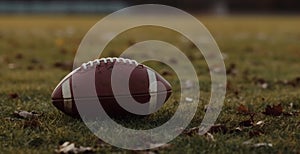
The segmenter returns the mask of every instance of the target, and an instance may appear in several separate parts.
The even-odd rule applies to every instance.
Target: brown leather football
[[[156,72],[150,68],[133,60],[121,58],[101,58],[84,64],[71,72],[57,85],[52,94],[52,102],[56,108],[73,117],[79,117],[80,110],[85,110],[84,114],[89,114],[89,116],[99,116],[100,108],[93,103],[98,102],[102,107],[107,115],[117,117],[127,115],[146,115],[158,110],[167,100],[170,96],[172,92],[171,85],[161,76]],[[139,104],[145,105],[140,108],[136,107]]]

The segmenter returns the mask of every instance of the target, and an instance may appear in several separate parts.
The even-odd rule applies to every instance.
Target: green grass
[[[298,16],[241,16],[227,17],[199,16],[200,20],[205,24],[215,38],[221,49],[228,57],[225,61],[227,69],[231,63],[236,65],[237,75],[227,75],[229,83],[223,109],[216,123],[224,124],[229,129],[237,127],[241,121],[250,119],[248,115],[239,114],[236,109],[240,104],[244,104],[256,112],[255,121],[264,120],[266,124],[260,129],[265,133],[255,137],[249,136],[249,132],[255,128],[247,128],[239,133],[213,133],[216,142],[209,141],[202,136],[190,136],[183,134],[170,142],[172,147],[155,151],[161,153],[284,153],[295,153],[300,151],[300,125],[299,116],[282,116],[275,117],[262,114],[266,106],[281,103],[285,112],[300,111],[299,83],[295,87],[288,85],[278,84],[277,81],[284,80],[290,81],[300,76],[299,62],[300,56],[300,48],[299,44],[300,38],[300,21]],[[108,145],[102,147],[97,137],[92,134],[81,121],[67,116],[58,111],[51,103],[50,96],[56,85],[70,70],[53,67],[56,62],[72,62],[76,50],[84,34],[102,17],[90,16],[0,16],[0,35],[0,124],[0,153],[53,153],[60,143],[67,141],[74,142],[79,145],[94,147],[100,153],[118,152],[131,153],[132,151],[124,150]],[[201,100],[195,117],[189,127],[194,127],[199,125],[204,114],[204,105],[208,103],[210,91],[210,79],[207,66],[202,56],[195,54],[196,49],[180,40],[177,33],[156,27],[145,27],[133,29],[123,33],[106,48],[103,56],[116,56],[128,47],[131,43],[149,39],[159,39],[170,42],[183,50],[192,61],[197,71],[201,89]],[[163,123],[175,112],[180,92],[177,77],[169,74],[166,78],[174,87],[173,95],[159,112],[143,119],[120,120],[120,123],[131,128],[150,128]],[[37,111],[43,115],[31,125],[29,120],[15,118],[12,114],[17,110]],[[243,145],[243,142],[251,139],[253,143],[263,142],[272,143],[273,147],[254,148],[249,145]],[[169,68],[158,63],[146,63],[161,73]],[[266,90],[256,84],[254,78],[261,78],[267,81],[269,86]],[[17,93],[19,97],[13,100],[8,96],[13,93]],[[8,64],[15,65],[15,69],[9,69]],[[293,103],[293,109],[289,108],[289,103]]]

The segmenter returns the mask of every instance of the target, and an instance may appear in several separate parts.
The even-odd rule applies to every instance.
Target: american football
[[[148,103],[149,110],[153,106],[158,109],[170,96],[172,92],[171,85],[165,79],[152,69],[142,64],[137,63],[135,60],[112,57],[98,59],[85,63],[70,73],[57,85],[52,94],[52,102],[56,108],[73,117],[79,117],[79,115],[75,100],[78,100],[78,103],[88,103],[84,100],[98,100],[108,115],[115,117],[127,115],[133,114],[122,108],[118,103],[127,103],[129,102],[128,98],[131,97],[139,103],[143,104]],[[87,81],[91,75],[95,75],[94,81],[97,96],[94,96],[85,90]],[[111,81],[112,71],[115,66],[118,66],[116,71],[117,79],[115,82],[119,82],[115,85],[121,85],[116,87],[117,94],[113,92]],[[122,83],[126,82],[124,75],[131,71],[129,82],[129,91],[126,91]],[[81,91],[75,98],[74,96],[74,89]],[[163,100],[163,102],[157,102],[157,100]],[[150,101],[153,97],[155,100]],[[92,112],[90,114],[98,114]],[[95,108],[91,107],[90,110]]]

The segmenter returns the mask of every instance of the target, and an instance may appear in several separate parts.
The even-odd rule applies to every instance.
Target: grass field
[[[205,24],[215,38],[221,50],[226,57],[225,62],[227,70],[228,87],[224,106],[216,124],[222,124],[221,131],[211,131],[215,141],[193,133],[184,133],[171,142],[169,147],[152,150],[152,152],[167,153],[300,153],[300,120],[299,116],[300,108],[300,44],[300,17],[296,16],[232,16],[227,17],[199,16],[200,20]],[[118,152],[125,153],[146,152],[122,150],[104,143],[91,133],[81,121],[67,116],[57,110],[51,103],[51,93],[60,80],[70,71],[75,53],[80,42],[84,35],[101,17],[95,16],[0,16],[0,103],[0,153],[53,153],[58,146],[65,141],[74,142],[79,145],[93,147],[96,152],[103,153]],[[172,43],[176,45],[184,51],[196,67],[201,89],[201,100],[196,115],[188,128],[195,127],[199,125],[205,112],[204,107],[208,102],[210,91],[210,80],[206,64],[202,56],[194,54],[196,50],[193,46],[181,40],[176,33],[155,27],[147,27],[130,30],[112,42],[110,47],[105,50],[104,56],[115,56],[134,43],[142,40],[159,38]],[[149,63],[149,65],[166,76],[165,77],[174,87],[173,95],[159,112],[143,119],[121,120],[120,123],[132,128],[150,128],[166,121],[175,112],[180,93],[176,76],[164,66],[154,63]],[[24,119],[16,117],[13,113],[18,110],[35,111],[41,115],[36,119]],[[255,143],[263,143],[272,144],[272,147],[268,146],[254,147]],[[267,105],[273,106],[278,104],[282,106],[273,108],[266,110]],[[264,125],[254,124],[262,120]]]

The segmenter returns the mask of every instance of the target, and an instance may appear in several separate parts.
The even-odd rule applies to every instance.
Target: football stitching
[[[89,67],[87,66],[93,67],[95,63],[96,66],[101,64],[101,62],[107,63],[108,62],[121,62],[127,64],[125,63],[129,63],[131,65],[133,64],[137,66],[138,64],[138,62],[134,60],[123,58],[119,57],[121,58],[115,57],[106,57],[108,58],[95,59],[94,61],[90,61],[86,63],[83,63],[82,66],[83,69],[88,69]]]

